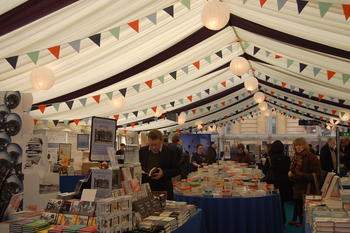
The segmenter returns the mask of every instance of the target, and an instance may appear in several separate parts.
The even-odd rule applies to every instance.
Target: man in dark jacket
[[[163,145],[163,140],[162,133],[158,130],[151,130],[148,135],[148,146],[142,147],[139,152],[139,158],[141,165],[143,173],[142,179],[142,183],[149,183],[152,191],[167,191],[167,198],[171,200],[173,197],[173,187],[171,178],[176,176],[180,174],[179,163],[177,156],[170,150],[167,146]]]
[[[335,146],[336,143],[334,138],[329,138],[327,142],[322,148],[320,154],[320,158],[321,166],[322,170],[327,172],[331,172],[336,169],[336,154],[334,150]]]
[[[206,160],[208,164],[212,164],[216,162],[217,158],[217,154],[215,149],[216,147],[215,143],[213,142],[211,142],[210,146],[208,148],[207,152],[207,156]]]

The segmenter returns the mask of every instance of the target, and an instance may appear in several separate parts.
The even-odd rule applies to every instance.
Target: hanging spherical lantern
[[[268,104],[265,102],[261,102],[263,103],[259,103],[258,108],[261,110],[259,111],[263,111],[262,112],[267,110],[268,108]]]
[[[155,117],[159,117],[162,116],[163,112],[164,111],[160,108],[157,108],[156,112],[154,114]]]
[[[202,22],[205,27],[212,30],[219,30],[223,28],[228,22],[230,17],[230,13],[227,7],[222,3],[216,0],[208,2],[204,7],[203,7],[201,16],[202,18]]]
[[[249,62],[243,57],[235,57],[230,63],[230,69],[233,74],[240,76],[246,73],[249,69]]]
[[[255,102],[258,103],[260,103],[264,101],[265,100],[265,96],[264,93],[260,92],[256,92],[254,95],[254,97],[253,97]]]
[[[251,91],[252,91],[258,88],[258,81],[255,77],[251,76],[247,78],[244,81],[244,85],[246,89],[246,90]]]
[[[186,121],[186,113],[185,112],[181,112],[178,116],[178,124],[181,125],[185,123]]]
[[[55,79],[54,74],[52,70],[46,67],[39,67],[31,71],[30,78],[31,82],[33,87],[34,88],[38,90],[46,90],[50,89],[53,85],[55,81]]]
[[[348,121],[350,118],[350,113],[348,112],[339,112],[339,117],[341,121]]]
[[[120,96],[121,97],[113,98],[110,102],[113,107],[118,109],[123,107],[125,103],[125,98]]]

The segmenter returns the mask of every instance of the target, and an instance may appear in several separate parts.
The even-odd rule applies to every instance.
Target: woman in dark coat
[[[267,182],[274,184],[275,187],[279,189],[283,214],[283,222],[286,223],[286,218],[284,206],[285,200],[290,199],[292,191],[291,188],[291,182],[289,181],[288,174],[290,166],[290,157],[285,156],[283,143],[278,140],[272,144],[268,153],[268,157],[267,158],[265,167],[266,167]]]
[[[316,155],[312,154],[309,150],[309,146],[304,138],[296,138],[293,143],[295,154],[292,160],[291,166],[288,175],[290,180],[294,182],[293,191],[293,196],[295,203],[293,220],[288,223],[300,227],[303,219],[303,198],[307,191],[308,184],[311,188],[309,194],[316,194],[316,190],[320,187],[316,187],[321,174],[321,166],[319,161]],[[299,217],[299,224],[297,221],[297,217]]]

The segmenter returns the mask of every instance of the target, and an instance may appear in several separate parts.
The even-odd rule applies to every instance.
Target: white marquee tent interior
[[[204,0],[172,0],[154,1],[100,0],[76,1],[0,36],[0,91],[15,90],[33,94],[33,107],[30,113],[38,127],[58,127],[73,122],[80,125],[89,124],[92,116],[115,118],[119,127],[129,130],[138,131],[156,128],[168,131],[196,129],[199,123],[205,127],[218,123],[241,120],[250,115],[260,113],[259,108],[253,97],[256,91],[264,92],[269,108],[299,119],[312,119],[327,124],[342,117],[340,126],[349,127],[349,119],[343,116],[350,112],[350,22],[349,17],[350,6],[348,0],[312,0],[308,1],[290,0],[223,0],[222,2],[230,12],[230,20],[226,27],[216,31],[205,28],[202,22],[202,9],[208,2]],[[37,90],[33,88],[30,78],[37,67],[47,67],[52,71],[55,79],[54,85],[48,90]],[[238,56],[244,56],[249,62],[249,70],[241,76],[234,75],[230,69],[230,61]],[[0,14],[4,15],[27,3],[23,0],[7,0],[3,2]],[[249,93],[242,84],[253,75],[259,80],[259,87]],[[176,122],[165,118],[171,113],[179,114],[186,113],[186,122],[180,125]],[[117,101],[125,102],[117,107],[113,105]]]

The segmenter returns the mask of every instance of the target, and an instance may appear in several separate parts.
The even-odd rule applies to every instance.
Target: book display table
[[[204,221],[206,228],[206,232],[211,233],[229,232],[234,233],[283,233],[282,213],[279,195],[271,195],[259,197],[243,198],[217,198],[207,197],[187,196],[175,194],[175,201],[184,201],[190,204],[193,204],[202,209],[204,216]]]
[[[196,214],[192,217],[184,224],[173,232],[176,233],[189,233],[187,232],[194,233],[206,233],[206,229],[204,221],[204,215],[202,210],[200,209],[198,209]]]

